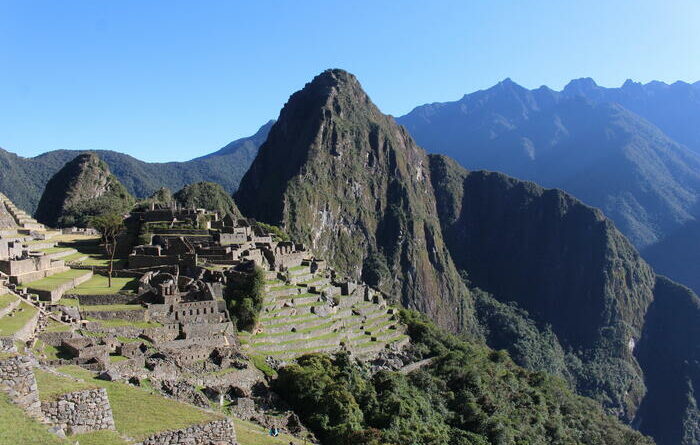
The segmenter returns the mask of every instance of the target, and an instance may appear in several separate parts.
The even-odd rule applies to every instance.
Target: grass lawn
[[[0,309],[3,309],[9,305],[17,299],[18,298],[14,295],[10,294],[2,294],[4,295],[0,295]]]
[[[37,308],[23,301],[12,313],[0,318],[0,336],[10,336],[14,334],[28,323],[31,318],[37,313]]]
[[[37,368],[34,371],[37,382],[38,391],[40,400],[44,401],[55,400],[60,396],[67,393],[89,389],[96,388],[98,385],[82,381],[76,381],[62,376],[56,375]]]
[[[49,319],[48,323],[44,331],[47,332],[66,332],[71,330],[71,326],[69,325],[60,323],[52,319]]]
[[[185,428],[192,425],[204,423],[219,419],[220,415],[203,411],[192,406],[154,394],[142,389],[121,383],[104,381],[95,379],[92,373],[77,366],[64,366],[59,368],[60,371],[88,381],[102,387],[106,388],[112,409],[117,431],[138,440],[142,440],[151,435],[161,431]]]
[[[124,293],[130,293],[136,290],[138,283],[138,279],[134,278],[112,277],[112,287],[108,287],[108,277],[103,275],[95,274],[91,279],[83,283],[71,290],[70,294],[89,295],[98,295]]]
[[[50,248],[40,249],[37,251],[42,252],[48,254],[56,253],[71,250],[71,248],[65,247],[52,247]]]
[[[82,276],[91,272],[86,270],[71,269],[67,271],[58,273],[39,280],[23,284],[22,287],[30,289],[50,291],[55,289],[64,284],[74,279]]]
[[[67,445],[72,442],[60,439],[56,436],[48,432],[48,426],[41,424],[27,415],[24,411],[11,402],[5,393],[0,392],[0,444],[5,445],[23,444],[26,445]]]
[[[256,424],[237,418],[233,418],[234,422],[237,440],[240,445],[289,445],[290,442],[296,444],[301,445],[305,442],[302,440],[286,434],[281,434],[277,437],[270,436],[268,430]]]
[[[85,254],[78,252],[72,254],[64,256],[60,258],[62,260],[66,263],[73,261],[81,260],[87,258]]]
[[[66,298],[64,297],[59,300],[57,304],[60,305],[74,307],[79,307],[79,300],[74,298]]]
[[[120,437],[119,432],[103,430],[93,432],[80,434],[68,437],[72,441],[77,440],[80,445],[126,445],[130,442],[127,442]]]
[[[145,308],[139,304],[112,304],[110,305],[84,305],[80,306],[81,311],[86,312],[116,311],[130,311],[141,310]]]
[[[86,320],[100,323],[104,327],[120,327],[129,326],[141,329],[156,327],[160,327],[163,325],[157,322],[149,321],[132,321],[120,319],[116,319],[102,320],[89,317],[85,317]]]

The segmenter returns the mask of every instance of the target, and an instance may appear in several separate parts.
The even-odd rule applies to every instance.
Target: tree
[[[105,250],[110,259],[109,261],[108,276],[108,287],[112,287],[112,281],[114,258],[117,245],[117,237],[124,227],[123,218],[119,213],[110,213],[93,217],[91,220],[91,224],[100,234],[105,247]]]

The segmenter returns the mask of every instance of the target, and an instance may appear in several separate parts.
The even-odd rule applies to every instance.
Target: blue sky
[[[639,81],[700,81],[700,0],[516,1],[492,0],[476,1],[259,1],[60,1],[0,0],[0,147],[29,157],[53,149],[114,149],[148,161],[186,160],[215,150],[234,139],[251,134],[266,121],[276,117],[287,98],[323,69],[336,66],[355,73],[371,97],[385,113],[400,115],[425,102],[455,100],[468,92],[489,87],[507,77],[529,88],[545,84],[558,90],[571,78],[590,76],[604,86],[619,86],[627,77]]]

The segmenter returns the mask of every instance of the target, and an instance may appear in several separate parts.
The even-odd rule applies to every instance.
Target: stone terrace
[[[290,359],[309,352],[331,352],[343,349],[352,351],[356,355],[371,355],[389,346],[400,347],[407,343],[408,339],[394,309],[387,306],[382,297],[367,286],[350,283],[332,283],[330,271],[320,270],[312,273],[313,264],[310,260],[301,265],[289,268],[286,272],[267,272],[264,306],[257,331],[251,335],[241,334],[241,341],[250,353],[282,359]]]

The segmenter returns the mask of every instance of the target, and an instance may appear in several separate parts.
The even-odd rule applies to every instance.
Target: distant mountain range
[[[236,140],[217,151],[205,156],[182,162],[152,163],[144,162],[123,153],[105,150],[93,150],[99,157],[108,164],[110,170],[132,195],[142,198],[149,196],[163,186],[175,191],[186,185],[202,181],[215,182],[221,185],[230,193],[234,192],[241,178],[256,155],[258,147],[266,140],[268,131],[274,122],[270,121],[264,125],[252,136]],[[33,158],[25,158],[4,150],[0,149],[0,191],[5,194],[19,207],[31,213],[36,210],[39,200],[49,179],[67,163],[85,151],[75,150],[57,150],[48,152]]]
[[[431,152],[449,155],[467,168],[499,171],[549,187],[562,188],[587,203],[603,210],[639,249],[649,248],[651,265],[657,265],[672,278],[684,281],[689,275],[700,276],[700,261],[684,265],[685,274],[665,265],[674,263],[676,251],[663,248],[671,243],[685,245],[689,253],[700,251],[700,240],[689,231],[700,215],[700,84],[652,82],[644,85],[627,80],[621,88],[603,88],[589,78],[572,81],[560,92],[544,87],[528,90],[507,79],[492,88],[466,95],[458,101],[420,106],[396,120],[406,127],[419,144]],[[674,241],[651,247],[672,234]]]

